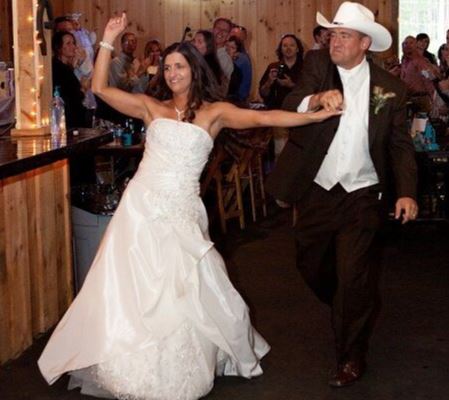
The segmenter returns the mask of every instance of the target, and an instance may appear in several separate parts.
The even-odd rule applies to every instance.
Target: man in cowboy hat
[[[417,214],[416,193],[416,169],[413,144],[406,130],[406,90],[400,80],[366,60],[367,51],[384,51],[390,47],[392,40],[387,29],[375,22],[373,12],[358,3],[344,1],[339,8],[332,23],[317,12],[317,23],[331,30],[330,48],[307,53],[299,85],[285,99],[284,108],[288,110],[311,111],[320,108],[343,110],[343,114],[320,123],[292,129],[289,140],[267,184],[268,191],[278,199],[298,205],[298,219],[295,228],[297,251],[297,265],[307,283],[320,300],[331,306],[336,346],[337,366],[328,383],[334,387],[342,387],[354,383],[364,372],[368,342],[379,306],[378,283],[379,269],[378,232],[388,213],[386,205],[387,174],[392,170],[395,180],[395,218],[405,222],[415,219]]]

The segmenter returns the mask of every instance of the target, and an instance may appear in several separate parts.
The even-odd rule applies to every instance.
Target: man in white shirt
[[[354,383],[365,372],[368,343],[380,305],[378,289],[379,261],[379,231],[388,214],[385,192],[387,188],[388,174],[394,172],[396,194],[395,217],[404,223],[415,218],[418,210],[416,202],[416,168],[413,143],[406,129],[406,88],[400,80],[366,60],[366,51],[383,51],[389,48],[392,41],[390,33],[381,25],[375,22],[373,12],[358,3],[344,2],[339,8],[332,23],[317,12],[317,22],[331,31],[330,49],[307,52],[300,84],[286,97],[283,108],[303,112],[320,108],[345,110],[341,117],[335,117],[321,123],[294,129],[274,171],[267,182],[267,188],[277,199],[298,204],[298,219],[295,231],[297,250],[297,264],[306,282],[322,302],[331,306],[336,347],[337,367],[330,377],[329,386],[342,387]]]
[[[132,92],[139,84],[139,79],[142,74],[144,74],[148,65],[148,61],[141,62],[133,55],[137,47],[137,38],[135,34],[131,32],[125,32],[121,38],[121,51],[119,55],[114,58],[111,62],[109,73],[109,85],[113,86],[128,92]]]
[[[227,18],[219,17],[214,21],[213,28],[213,32],[215,41],[217,56],[219,62],[225,76],[228,82],[232,74],[234,67],[232,59],[226,51],[225,46],[226,42],[228,39],[233,25],[231,21]]]

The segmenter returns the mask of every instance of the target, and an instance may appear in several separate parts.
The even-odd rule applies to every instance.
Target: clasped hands
[[[344,107],[344,102],[343,95],[340,90],[334,89],[335,90],[330,90],[318,93],[313,95],[310,99],[309,106],[309,110],[316,110],[322,108],[328,111],[342,111]]]

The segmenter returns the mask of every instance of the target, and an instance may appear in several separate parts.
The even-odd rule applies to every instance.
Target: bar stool
[[[238,217],[241,230],[245,228],[244,208],[243,206],[242,187],[240,178],[241,174],[240,165],[239,163],[240,159],[235,153],[233,158],[221,143],[217,142],[214,152],[201,185],[201,195],[204,196],[210,187],[214,187],[220,224],[221,229],[223,233],[227,233],[227,220]]]
[[[261,206],[263,215],[267,216],[266,198],[264,184],[263,157],[267,150],[272,134],[271,128],[258,128],[260,129],[236,130],[228,130],[223,136],[224,140],[217,141],[213,156],[208,166],[207,171],[202,182],[201,192],[203,196],[209,186],[213,185],[215,190],[222,233],[227,232],[226,221],[238,217],[241,230],[245,228],[245,216],[243,200],[243,194],[249,188],[251,210],[253,222],[257,220],[257,207]]]
[[[263,158],[267,151],[273,133],[271,128],[258,128],[260,129],[253,130],[246,145],[251,151],[250,160],[245,167],[241,177],[242,180],[247,180],[249,186],[250,194],[251,209],[253,222],[257,222],[257,209],[259,205],[262,209],[262,214],[265,218],[267,215],[266,199],[264,183],[265,176],[263,166]]]

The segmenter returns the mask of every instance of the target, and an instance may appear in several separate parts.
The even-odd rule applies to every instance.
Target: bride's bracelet
[[[114,47],[109,43],[105,41],[100,41],[99,44],[99,46],[111,51],[114,51]]]

